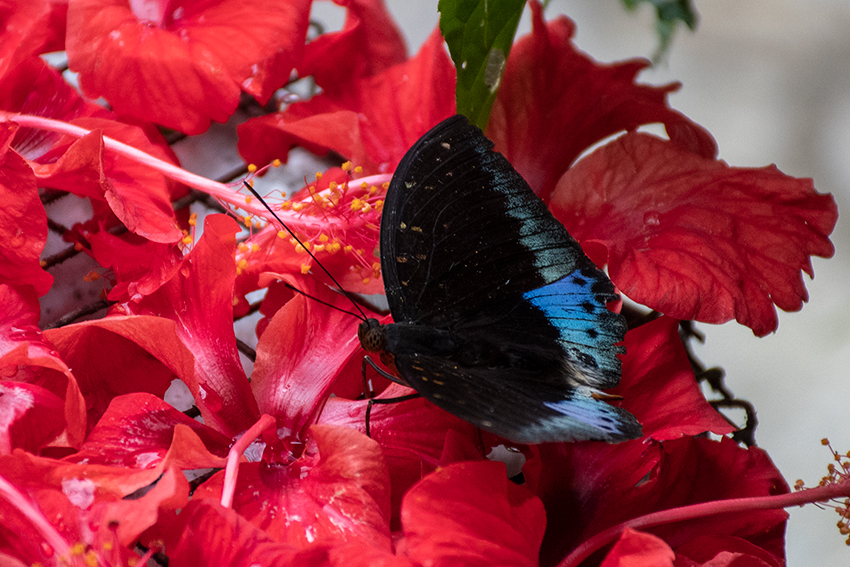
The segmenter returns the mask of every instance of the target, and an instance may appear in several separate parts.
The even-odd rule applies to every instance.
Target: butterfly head
[[[386,344],[386,337],[384,328],[375,318],[368,318],[359,325],[358,332],[358,337],[361,344],[364,349],[369,352],[382,352]]]

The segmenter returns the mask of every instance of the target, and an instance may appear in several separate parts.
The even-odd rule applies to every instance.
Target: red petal
[[[165,243],[153,242],[136,235],[128,234],[116,236],[106,231],[101,230],[94,233],[85,233],[84,237],[91,247],[91,254],[102,267],[112,269],[117,284],[109,291],[108,299],[112,301],[126,301],[151,294],[173,277],[181,265],[182,253],[177,246]]]
[[[194,449],[185,439],[189,436],[181,434],[178,458],[182,468],[193,469],[222,466],[232,440],[188,417],[157,397],[144,393],[133,393],[114,398],[77,453],[65,458],[66,462],[93,464],[132,468],[149,468],[159,465],[178,440],[174,430],[179,425],[190,428],[199,441]]]
[[[732,537],[708,537],[697,538],[686,544],[676,548],[676,567],[782,567],[786,564],[782,559],[745,540]]]
[[[246,463],[240,466],[238,481],[233,507],[240,515],[266,531],[273,539],[301,548],[311,545],[337,545],[347,542],[361,542],[386,551],[391,551],[389,528],[389,477],[386,465],[376,442],[355,431],[341,427],[322,425],[311,428],[319,455],[306,455],[291,464]],[[197,490],[194,497],[219,499],[223,474],[219,474]]]
[[[627,528],[620,537],[599,567],[673,567],[675,554],[663,540],[651,534],[640,532]]]
[[[0,454],[10,454],[12,449],[19,448],[34,453],[60,434],[65,429],[64,408],[64,401],[49,391],[37,385],[16,382],[4,381],[0,383]]]
[[[53,282],[53,277],[43,270],[39,262],[47,237],[47,220],[44,208],[39,199],[35,176],[23,158],[11,149],[9,145],[17,129],[12,123],[0,121],[0,206],[0,276],[0,283],[5,283],[20,287],[30,286],[39,296],[46,294]]]
[[[4,2],[0,14],[0,71],[5,87],[9,86],[5,82],[5,74],[16,64],[32,55],[63,49],[61,37],[64,33],[64,23],[58,18],[54,18],[54,12],[61,12],[57,2],[50,2],[46,0],[13,0]]]
[[[376,75],[394,65],[403,63],[407,58],[407,51],[403,37],[394,20],[387,10],[383,0],[335,0],[335,4],[347,6],[346,20],[341,31],[321,35],[306,46],[302,62],[298,64],[299,76],[312,76],[325,92],[341,93],[353,81]],[[342,60],[347,64],[341,65]]]
[[[210,565],[227,565],[233,567],[251,567],[255,565],[262,565],[270,567],[282,567],[290,565],[297,548],[273,540],[263,531],[244,519],[232,509],[224,508],[217,503],[206,500],[192,500],[181,512],[177,518],[179,529],[175,543],[168,543],[169,567],[206,567]]]
[[[421,398],[398,403],[373,405],[370,419],[370,435],[380,445],[389,467],[391,477],[393,521],[392,528],[397,529],[398,512],[403,498],[409,488],[440,466],[461,460],[483,459],[486,452],[480,441],[480,430]],[[348,400],[338,397],[329,398],[320,418],[320,423],[339,425],[355,429],[365,433],[365,414],[368,400]],[[413,393],[410,389],[392,383],[379,397],[384,399],[397,397]]]
[[[116,396],[133,392],[146,392],[162,397],[176,374],[184,380],[191,376],[191,356],[177,339],[172,322],[150,317],[108,317],[104,319],[83,322],[45,331],[45,336],[61,354],[62,358],[73,369],[86,401],[89,425],[93,426],[101,417],[112,399]]]
[[[186,11],[182,20],[173,29],[177,34],[186,36],[225,65],[230,76],[245,92],[255,97],[262,106],[266,104],[274,92],[289,80],[293,69],[302,56],[308,28],[311,0],[230,0],[219,2],[193,5],[184,3]]]
[[[537,2],[531,2],[534,23],[532,35],[519,39],[512,48],[486,133],[496,144],[496,149],[505,155],[538,195],[547,200],[561,174],[584,151],[595,143],[616,132],[635,129],[640,125],[658,122],[665,124],[669,137],[683,148],[709,158],[716,156],[716,146],[710,134],[678,112],[667,107],[666,95],[679,86],[654,87],[634,84],[635,76],[650,64],[646,60],[636,60],[610,65],[600,65],[576,49],[571,40],[575,25],[563,15],[548,23],[543,22],[542,10]]]
[[[161,124],[188,134],[198,134],[207,129],[211,120],[224,123],[236,108],[241,86],[265,99],[286,80],[303,46],[309,3],[303,0],[282,4],[265,0],[229,1],[213,3],[185,3],[170,13],[154,13],[160,6],[153,4],[129,6],[122,0],[82,0],[71,3],[68,15],[67,49],[70,67],[79,74],[81,88],[90,97],[104,96],[118,113]],[[150,13],[134,13],[133,8],[139,12],[152,6]]]
[[[557,562],[584,540],[624,521],[660,510],[721,499],[774,495],[788,492],[787,485],[764,451],[757,448],[743,449],[726,437],[717,442],[708,439],[686,437],[661,443],[638,440],[612,445],[599,443],[549,444],[532,447],[532,455],[523,470],[529,488],[544,501],[549,522],[541,556],[542,563]],[[778,557],[783,557],[783,533],[787,515],[783,510],[749,511],[738,514],[726,514],[661,526],[647,530],[661,537],[674,549],[694,539],[705,536],[734,537],[744,539]]]
[[[0,285],[0,305],[4,306],[0,322],[0,376],[18,382],[25,382],[45,389],[64,401],[63,420],[67,426],[64,439],[56,445],[78,447],[82,442],[86,427],[85,402],[72,372],[54,349],[54,345],[45,340],[37,324],[39,317],[39,305],[32,291],[21,293],[8,285]]]
[[[185,507],[188,502],[189,484],[182,472],[174,467],[169,467],[157,481],[155,485],[139,499],[124,499],[111,502],[95,503],[89,520],[99,528],[98,534],[102,539],[113,543],[110,532],[114,530],[117,541],[124,546],[133,547],[139,539],[140,534],[155,524],[167,512],[173,512]]]
[[[21,502],[5,489],[0,502],[0,540],[19,557],[36,559],[45,564],[55,563],[57,555],[67,555],[67,547],[78,543],[99,550],[111,545],[118,564],[124,564],[130,550],[123,546],[134,544],[141,532],[148,528],[164,510],[171,510],[184,506],[188,498],[188,483],[178,470],[161,468],[142,471],[93,465],[70,465],[55,460],[35,457],[18,450],[14,455],[0,457],[0,467],[4,477],[27,502]],[[45,538],[45,524],[52,524],[53,533],[66,542],[66,551],[49,545],[57,541]],[[121,500],[127,495],[159,479],[157,485],[141,498]],[[27,506],[35,513],[24,515],[20,510]],[[41,526],[32,520],[42,520]]]
[[[276,417],[278,425],[299,436],[305,428],[315,422],[341,369],[345,366],[346,361],[361,350],[357,335],[358,319],[347,313],[332,309],[302,295],[297,295],[275,314],[259,341],[251,386],[259,407],[259,411]],[[351,302],[345,297],[330,290],[321,284],[311,286],[312,280],[303,279],[290,282],[304,292],[345,310],[352,309]]]
[[[2,79],[5,88],[0,93],[0,108],[13,113],[20,113],[66,121],[71,121],[78,118],[92,116],[109,118],[113,115],[104,108],[83,99],[76,90],[65,81],[61,73],[51,67],[39,57],[32,57],[23,61],[8,72]],[[51,147],[64,137],[60,134],[43,129],[21,128],[16,135],[13,144],[14,149],[28,160],[35,160],[49,151]]]
[[[60,146],[53,149],[49,156],[61,152],[61,157],[54,163],[36,168],[41,185],[108,202],[110,208],[129,230],[155,242],[177,242],[184,236],[177,225],[171,203],[171,186],[160,173],[129,159],[104,151],[102,135],[105,134],[162,158],[169,159],[166,155],[149,141],[140,129],[107,120],[88,118],[74,121],[75,125],[94,130],[89,134],[74,142],[66,150]]]
[[[678,332],[678,321],[667,317],[662,317],[628,332],[624,341],[627,353],[623,360],[623,377],[620,386],[613,391],[624,397],[623,407],[635,415],[643,427],[643,436],[658,440],[674,439],[686,435],[698,435],[707,431],[721,435],[733,432],[734,428],[708,404],[697,383]]]
[[[437,29],[423,45],[416,56],[373,77],[351,84],[337,96],[326,92],[306,102],[293,104],[284,112],[252,119],[238,127],[240,153],[248,163],[265,164],[275,159],[284,159],[294,145],[301,145],[318,154],[334,151],[364,168],[366,173],[384,173],[392,170],[410,146],[428,129],[454,112],[454,95],[455,73]]]
[[[637,133],[625,135],[594,152],[570,169],[559,182],[550,207],[578,240],[597,242],[607,247],[610,277],[623,293],[638,302],[676,318],[721,323],[734,318],[761,336],[777,329],[776,305],[786,311],[799,310],[807,297],[800,271],[813,275],[809,255],[830,257],[834,250],[828,238],[838,216],[833,197],[815,192],[810,180],[787,177],[772,166],[759,169],[737,168],[681,150],[671,143],[646,134]]]
[[[234,256],[236,247],[235,234],[240,230],[234,220],[224,215],[206,216],[203,234],[172,279],[154,293],[143,298],[136,307],[127,304],[127,309],[136,309],[141,313],[148,313],[175,321],[178,338],[194,356],[194,373],[187,377],[180,375],[191,391],[207,425],[231,437],[250,427],[260,415],[239,358],[233,328],[233,287],[236,271]]]
[[[507,479],[504,464],[483,461],[458,463],[441,469],[425,478],[407,493],[402,506],[402,519],[404,539],[399,545],[401,552],[413,560],[426,564],[445,561],[455,565],[474,566],[490,566],[497,562],[504,565],[535,566],[539,564],[538,552],[546,524],[546,516],[540,501],[526,490]]]

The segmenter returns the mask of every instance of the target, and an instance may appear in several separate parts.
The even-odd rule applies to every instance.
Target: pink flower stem
[[[227,185],[198,176],[170,163],[152,156],[138,149],[103,135],[104,146],[111,151],[152,168],[175,180],[240,207],[245,198],[237,195]],[[12,121],[26,127],[54,132],[78,138],[88,135],[92,131],[65,122],[32,115],[14,114],[7,117]]]
[[[134,161],[150,167],[168,177],[202,192],[206,193],[222,201],[246,211],[253,215],[268,219],[267,212],[264,207],[246,202],[246,196],[238,193],[233,187],[191,173],[173,164],[150,155],[138,149],[103,135],[104,145],[107,149]],[[26,127],[54,132],[78,138],[88,135],[92,131],[65,122],[33,115],[0,113],[0,120],[7,119]],[[280,215],[289,226],[298,226],[302,225],[301,216],[291,211],[280,211]],[[369,177],[359,178],[358,182],[378,185],[389,180],[390,175],[378,175]]]
[[[249,445],[268,428],[275,425],[275,421],[273,417],[267,414],[263,414],[258,421],[247,430],[234,444],[230,449],[228,455],[225,470],[225,477],[222,490],[221,505],[226,508],[230,508],[232,504],[238,476],[238,467],[240,458]]]
[[[850,496],[850,480],[841,483],[822,486],[781,495],[773,496],[742,498],[713,501],[670,509],[652,513],[621,523],[595,535],[581,544],[560,563],[557,567],[577,567],[593,553],[616,540],[626,528],[638,529],[725,513],[738,513],[758,510],[779,509],[816,502],[825,502],[834,498]]]

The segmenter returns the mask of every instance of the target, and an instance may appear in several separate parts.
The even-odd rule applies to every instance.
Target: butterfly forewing
[[[396,324],[387,327],[387,352],[393,355],[401,377],[432,402],[481,427],[516,441],[529,442],[582,439],[616,440],[638,436],[640,427],[631,415],[596,399],[593,389],[615,386],[620,376],[619,346],[626,328],[621,317],[607,310],[606,303],[616,297],[612,283],[592,264],[575,241],[502,155],[492,151],[492,143],[462,116],[453,116],[429,131],[406,154],[395,173],[386,197],[381,229],[381,261],[388,302]]]

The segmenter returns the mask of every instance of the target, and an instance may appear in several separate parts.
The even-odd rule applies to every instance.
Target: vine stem
[[[593,553],[617,539],[626,528],[638,529],[725,513],[737,513],[758,510],[780,509],[809,503],[829,501],[834,498],[850,496],[850,479],[837,484],[830,484],[781,495],[720,500],[680,507],[656,512],[626,521],[597,534],[581,544],[559,563],[557,567],[577,567]]]

